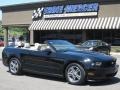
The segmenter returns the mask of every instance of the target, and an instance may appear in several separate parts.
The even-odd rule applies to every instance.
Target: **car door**
[[[64,59],[60,58],[59,59],[59,54],[55,52],[51,52],[49,55],[47,51],[43,51],[37,50],[38,51],[32,50],[31,52],[30,50],[29,56],[28,54],[26,59],[24,59],[24,64],[25,62],[24,67],[30,70],[43,73],[52,74],[56,74],[60,75],[64,72],[62,72],[64,64]]]
[[[39,64],[41,67],[44,73],[45,72],[49,74],[60,74],[64,73],[62,72],[64,65],[64,58],[60,58],[59,53],[55,52],[48,53],[50,52],[47,51],[42,51],[41,54],[40,58],[41,57],[45,59],[40,59],[36,60],[40,63]]]
[[[42,68],[42,64],[41,60],[44,60],[45,58],[46,57],[42,57],[42,55],[41,51],[37,50],[30,50],[29,53],[25,53],[23,59],[24,64],[24,68],[27,69],[34,71],[43,71]]]

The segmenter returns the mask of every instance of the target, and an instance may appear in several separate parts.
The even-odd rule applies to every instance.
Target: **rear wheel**
[[[73,64],[69,64],[66,69],[65,73],[66,79],[68,82],[68,83],[76,85],[80,84],[84,84],[85,80],[85,73],[84,68],[80,65],[76,63],[71,63]]]
[[[9,64],[9,69],[10,73],[14,75],[18,75],[21,74],[21,64],[19,60],[20,59],[15,58],[11,58]]]

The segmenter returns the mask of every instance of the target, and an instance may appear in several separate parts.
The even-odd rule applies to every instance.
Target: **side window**
[[[102,45],[105,46],[108,44],[106,42],[102,42]]]
[[[103,46],[103,43],[102,42],[98,42],[98,46]]]

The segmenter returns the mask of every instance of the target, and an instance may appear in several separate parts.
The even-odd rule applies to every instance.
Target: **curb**
[[[116,55],[120,55],[120,53],[112,52],[109,54]]]

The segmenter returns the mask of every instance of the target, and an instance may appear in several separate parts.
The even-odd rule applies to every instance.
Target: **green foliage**
[[[28,32],[27,28],[15,27],[10,26],[9,29],[9,36],[17,36],[26,35]],[[4,32],[3,33],[4,29],[3,27],[2,29],[2,22],[0,20],[0,36],[1,36],[5,35],[3,34]]]
[[[9,27],[9,35],[19,36],[24,35],[27,33],[28,33],[28,32],[27,28],[14,27]]]
[[[3,23],[0,21],[0,36],[3,36],[3,29],[1,24]]]

